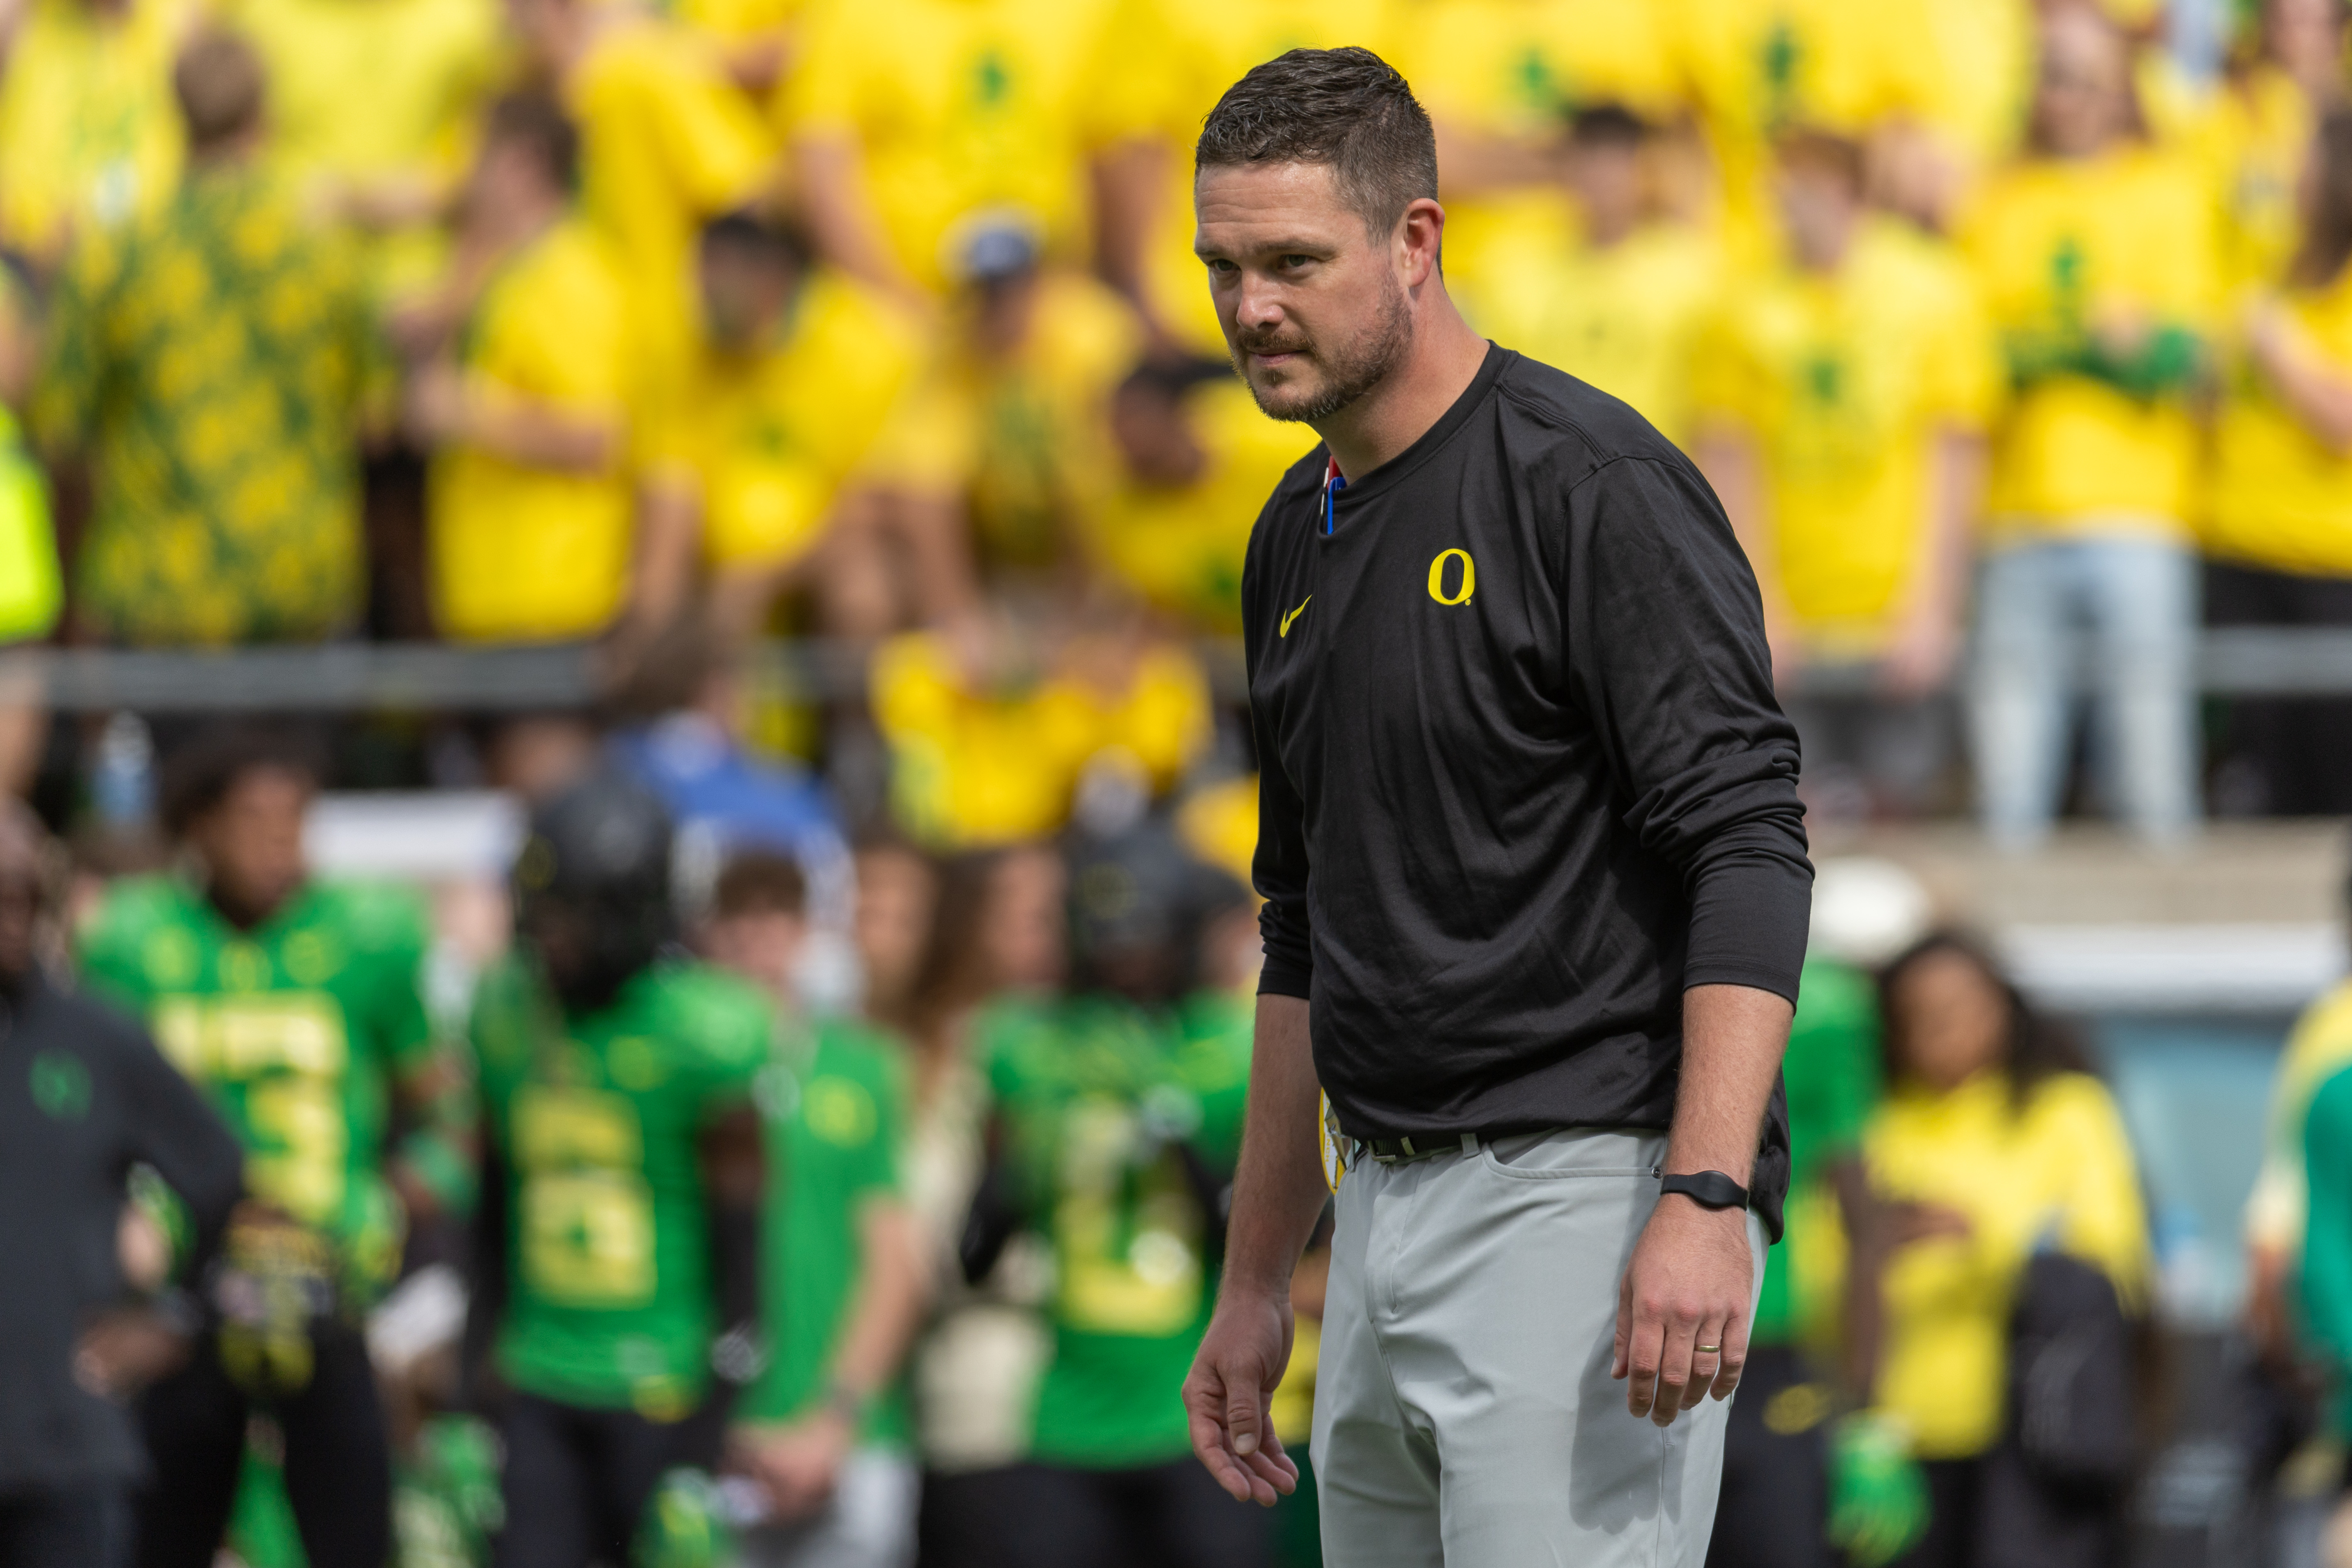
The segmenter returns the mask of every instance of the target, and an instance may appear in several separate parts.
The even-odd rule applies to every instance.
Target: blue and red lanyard
[[[1338,492],[1346,488],[1348,482],[1338,468],[1336,457],[1328,458],[1323,487],[1322,508],[1323,533],[1328,536],[1333,534],[1335,520],[1335,500]]]

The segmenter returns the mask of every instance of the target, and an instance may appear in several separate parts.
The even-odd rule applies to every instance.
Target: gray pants
[[[1620,1279],[1655,1201],[1666,1138],[1657,1132],[1582,1129],[1467,1142],[1464,1152],[1392,1166],[1360,1159],[1340,1181],[1311,1441],[1329,1568],[1700,1568],[1717,1501],[1727,1406],[1709,1399],[1664,1429],[1626,1411],[1626,1385],[1610,1378]],[[1748,1227],[1759,1282],[1767,1240],[1752,1214]]]

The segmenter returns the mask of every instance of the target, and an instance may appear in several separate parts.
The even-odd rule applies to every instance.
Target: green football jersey
[[[1879,1020],[1874,989],[1868,976],[1844,964],[1815,957],[1805,963],[1782,1068],[1790,1117],[1791,1169],[1787,1235],[1769,1253],[1750,1337],[1757,1343],[1786,1342],[1801,1333],[1791,1272],[1793,1258],[1805,1242],[1804,1227],[1823,1223],[1836,1203],[1825,1182],[1826,1169],[1835,1159],[1854,1154],[1880,1092]]]
[[[1105,997],[1076,998],[1055,1006],[1001,1005],[982,1018],[981,1037],[991,1089],[1005,1122],[1015,1176],[1033,1226],[1049,1241],[1055,1264],[1052,1360],[1038,1389],[1032,1454],[1048,1463],[1102,1468],[1141,1467],[1181,1458],[1190,1448],[1180,1392],[1214,1300],[1207,1215],[1179,1145],[1189,1145],[1212,1170],[1229,1173],[1238,1154],[1251,1047],[1252,1010],[1248,999],[1202,993],[1162,1016]]]
[[[205,1091],[245,1146],[247,1187],[335,1243],[347,1291],[362,1302],[391,1279],[402,1240],[401,1213],[382,1172],[392,1079],[428,1059],[434,1047],[419,985],[428,931],[422,900],[404,889],[320,881],[308,885],[250,932],[232,927],[193,884],[176,876],[128,879],[112,888],[80,942],[81,967],[89,988],[144,1018],[166,1055]]]
[[[709,1345],[717,1328],[710,1265],[709,1213],[698,1156],[698,1134],[730,1102],[748,1102],[754,1076],[770,1060],[772,1013],[757,990],[702,965],[658,965],[632,978],[605,1009],[569,1020],[523,963],[510,958],[482,979],[471,1027],[489,1133],[505,1162],[509,1299],[495,1352],[501,1372],[515,1387],[578,1406],[635,1409],[660,1420],[690,1411],[707,1386]]]
[[[796,1418],[820,1401],[864,1259],[859,1213],[866,1200],[902,1194],[900,1163],[908,1096],[904,1058],[895,1041],[853,1023],[830,1019],[784,1032],[778,1062],[761,1076],[759,1097],[765,1125],[769,1185],[762,1218],[762,1308],[768,1321],[769,1365],[737,1406],[740,1416],[757,1422]],[[862,1436],[867,1441],[905,1447],[912,1438],[903,1390],[894,1389],[874,1404]]]

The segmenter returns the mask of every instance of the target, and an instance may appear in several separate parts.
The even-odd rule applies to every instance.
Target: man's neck
[[[1370,393],[1314,427],[1325,439],[1343,478],[1355,480],[1405,451],[1444,416],[1477,376],[1490,345],[1469,327],[1442,292],[1422,317],[1405,358]]]

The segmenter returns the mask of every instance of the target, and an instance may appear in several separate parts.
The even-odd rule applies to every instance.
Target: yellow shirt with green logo
[[[115,883],[79,942],[79,968],[89,988],[142,1018],[167,1057],[205,1092],[245,1147],[247,1190],[334,1243],[343,1288],[360,1306],[391,1281],[398,1265],[404,1221],[383,1173],[393,1079],[425,1065],[434,1048],[419,986],[428,940],[425,910],[405,889],[314,881],[253,931],[232,928],[192,884],[166,875]]]
[[[2186,386],[2177,383],[2152,392],[2137,391],[2077,367],[2095,348],[2090,329],[2104,317],[2121,312],[2192,341],[2210,331],[2220,285],[2211,199],[2195,162],[2161,150],[2128,144],[2093,160],[2025,160],[1990,182],[1965,237],[1986,305],[2011,360],[2011,395],[1995,426],[1989,510],[1995,541],[2124,530],[2181,538],[2191,506],[2198,439]]]
[[[53,263],[80,233],[111,229],[160,209],[176,185],[184,156],[184,135],[171,82],[172,65],[195,9],[182,0],[133,0],[120,16],[108,16],[80,0],[33,0],[7,50],[5,77],[0,77],[0,243]]]
[[[626,590],[634,531],[634,496],[625,460],[618,455],[602,471],[580,473],[535,468],[460,444],[435,456],[428,476],[429,566],[437,624],[445,637],[478,641],[545,640],[593,636],[617,614]],[[488,287],[464,338],[463,371],[472,389],[486,400],[520,399],[625,426],[641,384],[624,287],[614,259],[600,237],[583,222],[567,219],[530,244]]]
[[[1142,242],[1143,292],[1158,322],[1192,349],[1221,356],[1226,350],[1202,265],[1194,252],[1193,156],[1202,121],[1227,89],[1252,68],[1292,49],[1361,46],[1389,57],[1393,51],[1398,6],[1393,0],[1265,0],[1243,8],[1202,6],[1185,0],[1121,0],[1109,34],[1110,47],[1096,75],[1093,119],[1105,140],[1157,142],[1167,162],[1168,184]]]
[[[2212,434],[2201,542],[2210,554],[2273,570],[2331,576],[2352,576],[2352,456],[2331,447],[2302,422],[2262,374],[2241,353],[2225,372],[2224,391]],[[2352,378],[2352,267],[2324,289],[2291,290],[2283,306],[2306,353],[2315,353],[2336,378]]]
[[[772,1058],[774,1021],[768,1001],[750,985],[700,965],[660,965],[635,974],[605,1008],[586,1016],[566,1017],[519,958],[506,960],[484,977],[476,998],[472,1036],[488,1138],[507,1180],[506,1237],[509,1296],[493,1354],[511,1386],[573,1406],[632,1409],[660,1422],[689,1415],[706,1389],[716,1321],[709,1204],[698,1156],[702,1132],[717,1117],[751,1105],[754,1079]]]
[[[1703,419],[1720,419],[1751,435],[1759,450],[1779,578],[1800,627],[1825,651],[1859,658],[1880,651],[1916,568],[1930,519],[1932,457],[1942,434],[1982,429],[1994,397],[1995,365],[1970,278],[1949,250],[1885,221],[1864,226],[1838,272],[1821,276],[1784,263],[1730,287],[1701,341],[1695,397]]]
[[[1461,300],[1475,327],[1499,343],[1580,378],[1632,405],[1670,439],[1687,447],[1692,436],[1692,377],[1697,338],[1717,297],[1723,276],[1718,248],[1706,235],[1687,226],[1660,224],[1643,226],[1611,247],[1531,238],[1500,251],[1498,264],[1475,294]]]
[[[2103,1084],[2084,1074],[2062,1073],[2042,1081],[2018,1109],[2006,1076],[1989,1070],[1943,1096],[1900,1084],[1873,1116],[1864,1141],[1864,1163],[1873,1189],[1885,1199],[1954,1209],[1968,1219],[1968,1234],[1914,1242],[1894,1256],[1884,1273],[1885,1322],[1876,1404],[1907,1423],[1921,1459],[1958,1459],[1982,1454],[1999,1438],[2004,1405],[2009,1321],[2015,1286],[2032,1252],[2045,1240],[2107,1272],[2127,1306],[2145,1301],[2152,1275],[2147,1229],[2133,1154],[2117,1109]]]
[[[1556,146],[1565,133],[1565,115],[1580,106],[1612,100],[1662,123],[1679,110],[1675,52],[1664,12],[1658,6],[1604,0],[1424,0],[1405,9],[1395,63],[1437,124],[1450,132],[1536,147]],[[1497,286],[1510,261],[1496,251],[1521,233],[1561,241],[1576,231],[1575,209],[1564,192],[1549,184],[1472,194],[1445,189],[1441,168],[1441,189],[1447,216],[1444,256],[1450,286],[1471,290]]]
[[[1076,784],[1086,765],[1104,752],[1124,752],[1157,789],[1168,788],[1206,745],[1210,732],[1209,692],[1204,674],[1189,652],[1171,645],[1153,646],[1132,657],[1116,650],[1070,649],[1056,670],[987,686],[966,675],[950,644],[934,634],[916,633],[891,639],[877,651],[870,673],[871,708],[892,756],[892,799],[902,826],[928,844],[951,848],[1015,843],[1052,834],[1066,821]]]
[[[1195,387],[1184,399],[1184,416],[1202,454],[1203,468],[1191,484],[1180,486],[1146,485],[1123,470],[1100,507],[1087,512],[1090,548],[1104,568],[1141,599],[1205,635],[1240,635],[1240,577],[1248,538],[1267,496],[1308,439],[1299,428],[1265,418],[1237,378]]]
[[[1078,260],[1087,255],[1089,114],[1108,0],[909,0],[889,6],[825,0],[811,16],[805,49],[785,89],[780,113],[794,136],[846,139],[861,153],[865,189],[896,260],[920,286],[943,291],[952,279],[962,245],[980,225],[1006,220],[1029,228],[1058,260]]]
[[[820,269],[805,282],[771,341],[741,353],[704,342],[694,356],[683,386],[656,400],[648,416],[658,424],[650,464],[686,476],[702,499],[705,557],[717,568],[782,564],[814,548],[841,489],[866,462],[877,438],[904,403],[925,354],[921,329],[893,301],[845,276]]]

